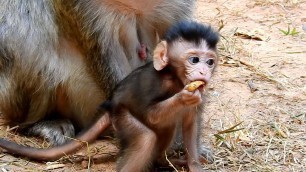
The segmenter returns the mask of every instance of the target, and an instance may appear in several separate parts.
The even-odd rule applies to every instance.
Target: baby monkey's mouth
[[[205,90],[206,82],[205,84],[198,87],[198,89],[200,92],[204,92]]]

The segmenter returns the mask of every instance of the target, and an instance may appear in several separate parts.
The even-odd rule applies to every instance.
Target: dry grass
[[[236,131],[223,133],[221,140],[219,136],[214,140],[215,145],[214,145],[216,152],[216,159],[215,163],[204,167],[205,169],[225,171],[300,171],[304,171],[306,167],[306,159],[305,126],[305,113],[297,118],[293,117],[286,123],[275,122],[275,119],[261,120],[255,118],[246,124],[242,125],[246,128]],[[303,125],[299,124],[304,121]],[[220,124],[221,127],[224,124]]]

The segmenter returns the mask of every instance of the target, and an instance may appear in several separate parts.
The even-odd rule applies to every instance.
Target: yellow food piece
[[[191,92],[196,90],[196,89],[202,85],[206,84],[205,83],[204,81],[193,81],[195,82],[191,82],[191,83],[187,85],[186,89]]]

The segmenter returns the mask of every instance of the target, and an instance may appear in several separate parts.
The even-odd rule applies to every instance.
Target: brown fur
[[[147,62],[138,57],[137,49],[141,44],[145,44],[148,50],[149,60],[152,49],[168,27],[177,21],[183,19],[190,18],[193,4],[193,0],[179,0],[161,1],[139,0],[135,1],[127,0],[73,0],[69,1],[61,0],[20,1],[8,0],[2,2],[0,9],[0,84],[0,111],[8,123],[13,126],[18,125],[22,130],[34,126],[30,131],[33,135],[42,135],[55,145],[64,143],[66,139],[56,123],[48,123],[47,119],[68,119],[78,129],[82,129],[90,124],[100,102],[110,95],[115,85],[137,67]],[[67,126],[72,124],[69,122],[63,125]],[[72,137],[74,132],[67,135]]]

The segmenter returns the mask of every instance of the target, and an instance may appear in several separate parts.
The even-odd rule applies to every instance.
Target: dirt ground
[[[220,171],[224,172],[241,171],[306,171],[306,0],[301,0],[197,0],[195,18],[199,21],[211,24],[215,29],[219,29],[222,37],[219,47],[220,57],[220,63],[212,81],[207,90],[207,101],[205,109],[203,127],[204,127],[203,140],[213,149],[216,161],[212,164],[206,164],[202,167],[208,171]],[[73,156],[73,161],[69,157],[56,162],[38,163],[16,158],[2,152],[0,156],[0,171],[114,171],[117,148],[111,139],[100,141],[90,146],[90,151],[85,149]],[[92,164],[89,168],[87,160],[75,160],[79,157],[83,157],[89,153],[95,156],[91,160]],[[179,172],[185,169],[178,169]]]

